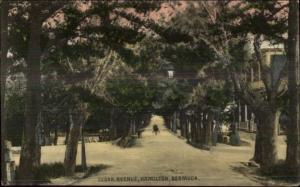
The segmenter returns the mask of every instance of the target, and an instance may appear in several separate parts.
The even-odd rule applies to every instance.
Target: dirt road
[[[254,148],[254,142],[248,134],[240,134],[251,143],[247,146],[232,146],[223,144],[219,144],[208,151],[195,148],[185,142],[186,140],[179,138],[164,127],[162,119],[155,116],[138,141],[136,146],[124,149],[116,146],[109,142],[86,143],[87,162],[88,166],[102,165],[103,169],[83,179],[76,179],[63,177],[51,180],[52,184],[94,185],[215,185],[236,185],[240,186],[247,185],[281,185],[272,181],[263,181],[254,175],[252,177],[244,172],[247,167],[243,166],[242,162],[246,162],[252,157]],[[59,145],[57,146],[46,146],[42,147],[42,154],[41,163],[64,162],[65,145]],[[283,139],[279,149],[279,158],[285,159],[285,144]],[[152,133],[152,124],[156,124],[160,127],[160,132],[157,136]],[[80,165],[81,155],[81,145],[78,146],[77,164]],[[17,165],[19,160],[19,155],[14,155]]]
[[[233,167],[240,165],[239,162],[247,160],[252,155],[249,151],[249,147],[234,147],[226,145],[219,145],[211,151],[206,151],[194,148],[186,143],[185,140],[179,138],[163,127],[159,119],[154,119],[143,134],[136,147],[123,149],[113,146],[109,143],[95,143],[87,144],[87,157],[89,165],[98,164],[105,164],[107,168],[87,178],[73,182],[70,184],[89,185],[173,185],[261,185],[234,171]],[[157,136],[152,133],[152,124],[155,122],[159,127],[161,132]],[[68,180],[63,178],[52,181],[57,184],[66,184]]]

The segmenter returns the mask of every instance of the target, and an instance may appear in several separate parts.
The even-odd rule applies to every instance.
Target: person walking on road
[[[157,125],[155,125],[157,124],[153,125],[153,131],[155,134],[156,136],[159,132],[159,129]]]

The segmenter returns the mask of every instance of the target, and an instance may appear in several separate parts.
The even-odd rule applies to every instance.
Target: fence
[[[250,132],[256,132],[257,126],[256,128],[256,124],[252,121],[247,121],[245,122],[240,122],[239,125],[239,130],[242,130]]]

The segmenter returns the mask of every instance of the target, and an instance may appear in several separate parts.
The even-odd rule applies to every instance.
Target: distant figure
[[[153,125],[153,131],[155,134],[156,136],[158,132],[159,134],[159,129],[157,125],[155,125],[157,124]]]

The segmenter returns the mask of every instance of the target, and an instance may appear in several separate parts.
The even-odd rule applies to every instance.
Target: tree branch
[[[266,76],[270,76],[270,72],[268,68],[266,66],[263,61],[260,47],[261,45],[260,35],[256,35],[254,39],[254,40],[253,44],[256,58],[261,68],[262,74],[262,80],[264,84],[266,91],[266,93],[269,99],[271,96],[271,89],[269,85],[271,85],[270,82],[271,80]]]

